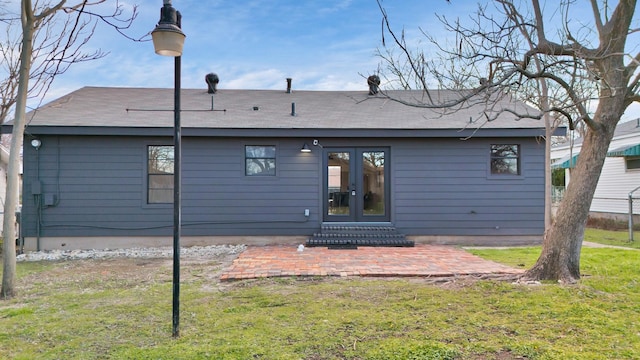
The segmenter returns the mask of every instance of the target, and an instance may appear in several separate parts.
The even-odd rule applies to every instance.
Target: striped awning
[[[574,168],[578,158],[579,154],[578,154],[571,156],[572,155],[567,155],[562,158],[561,158],[556,161],[551,165],[551,169],[567,169]]]
[[[607,154],[608,157],[627,157],[640,156],[640,144],[633,144],[631,145],[627,145],[614,149],[610,150]]]

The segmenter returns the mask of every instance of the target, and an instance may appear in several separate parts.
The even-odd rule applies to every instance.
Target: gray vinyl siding
[[[409,235],[542,235],[544,228],[544,145],[531,138],[490,139],[473,138],[462,141],[447,140],[407,141],[394,147],[392,154],[395,221],[396,226]],[[521,144],[521,176],[492,176],[489,170],[490,144]]]
[[[478,138],[463,140],[452,138],[393,139],[377,138],[361,139],[321,138],[325,151],[333,146],[387,147],[390,153],[391,221],[401,232],[410,235],[541,235],[544,230],[544,144],[532,138]],[[322,220],[322,147],[313,147],[311,153],[301,154],[300,146],[314,138],[230,138],[184,137],[182,153],[182,234],[186,236],[233,235],[247,236],[288,235],[310,235],[319,229]],[[168,236],[172,234],[173,204],[146,204],[147,145],[172,145],[172,137],[114,136],[43,136],[37,160],[35,150],[27,145],[24,150],[23,236],[40,237],[125,236]],[[490,144],[521,144],[521,176],[491,176],[489,169]],[[244,171],[244,145],[276,145],[276,176],[245,176]],[[44,196],[56,196],[55,205],[42,208],[39,227],[37,210],[31,190],[36,177],[40,178]],[[310,217],[304,217],[304,209],[310,209]]]
[[[182,235],[285,235],[310,233],[318,227],[319,194],[318,189],[319,174],[318,161],[314,156],[300,156],[300,141],[223,139],[188,138],[183,140],[182,163]],[[25,147],[26,166],[24,170],[23,217],[25,221],[22,233],[26,236],[38,236],[37,213],[31,185],[38,174],[43,186],[43,194],[57,196],[56,206],[43,207],[41,214],[40,236],[147,236],[172,234],[173,204],[146,204],[146,159],[147,145],[172,145],[172,138],[114,137],[41,137],[43,145],[39,152],[39,169],[36,171],[36,155],[33,149]],[[277,175],[273,177],[244,177],[244,144],[268,144],[277,146]],[[311,217],[304,217],[304,208],[311,208]]]
[[[186,226],[199,235],[297,235],[311,232],[317,228],[318,214],[314,210],[308,220],[304,215],[304,208],[317,209],[319,202],[318,186],[319,172],[317,160],[300,152],[301,142],[296,140],[261,139],[257,140],[235,139],[206,139],[190,139],[183,144],[183,221]],[[276,176],[245,176],[245,145],[276,145]]]

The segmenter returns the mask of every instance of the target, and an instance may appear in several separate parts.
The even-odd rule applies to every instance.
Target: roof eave
[[[453,138],[486,137],[533,137],[544,136],[545,132],[544,128],[491,128],[469,129],[400,129],[324,128],[200,128],[182,127],[182,135],[186,137],[279,137],[290,138],[310,136],[322,137],[347,138],[387,137],[396,138],[421,138],[430,137]],[[26,133],[30,135],[88,136],[173,136],[173,127],[105,127],[61,126],[29,126]],[[2,133],[11,133],[12,125],[2,125]],[[554,135],[562,135],[562,129],[557,129]]]

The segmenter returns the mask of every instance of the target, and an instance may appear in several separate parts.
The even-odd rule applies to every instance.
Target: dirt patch
[[[60,289],[67,287],[71,289],[83,288],[87,291],[109,288],[120,289],[144,287],[160,283],[171,283],[173,279],[173,258],[141,258],[115,257],[106,259],[71,259],[51,262],[46,271],[36,271],[22,277],[18,283],[18,292],[38,297],[40,287],[54,287]],[[220,281],[221,274],[228,268],[239,255],[238,253],[222,253],[215,255],[208,254],[204,256],[182,256],[180,262],[180,280],[181,284],[199,283],[204,291],[223,291],[238,287],[252,286],[258,283],[264,285],[265,281],[279,282],[283,281],[302,282],[315,281],[320,282],[337,280],[340,277],[322,276],[302,276],[249,279],[238,281]],[[393,280],[402,279],[424,284],[430,284],[450,289],[463,289],[481,280],[515,281],[519,275],[509,274],[486,274],[484,275],[450,276],[380,277],[359,277],[363,280]]]
[[[23,276],[18,283],[18,292],[38,295],[38,288],[44,286],[52,286],[57,288],[85,286],[89,288],[93,285],[116,286],[120,288],[135,287],[142,287],[153,284],[173,281],[173,260],[165,258],[112,258],[110,259],[68,260],[51,262],[52,266],[45,271],[39,271]],[[191,283],[204,280],[204,286],[214,289],[218,288],[220,275],[224,268],[230,265],[238,254],[224,254],[213,257],[196,257],[180,258],[180,283]]]

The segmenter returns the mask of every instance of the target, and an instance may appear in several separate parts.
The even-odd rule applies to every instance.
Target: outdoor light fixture
[[[180,277],[180,245],[181,223],[181,135],[180,112],[180,86],[181,57],[185,36],[181,29],[181,14],[172,7],[171,0],[164,0],[159,23],[151,33],[156,54],[174,57],[174,154],[174,196],[173,237],[173,298],[172,331],[173,337],[179,337],[179,299]]]
[[[303,153],[307,153],[311,152],[311,150],[307,144],[308,143],[304,143],[304,144],[300,151]]]
[[[31,146],[36,150],[37,150],[41,147],[42,143],[41,140],[37,139],[33,139],[31,142]]]
[[[161,9],[161,15],[159,23],[151,33],[155,51],[158,55],[178,57],[182,55],[185,36],[181,29],[181,14],[172,7],[171,0],[163,0],[163,6]]]

